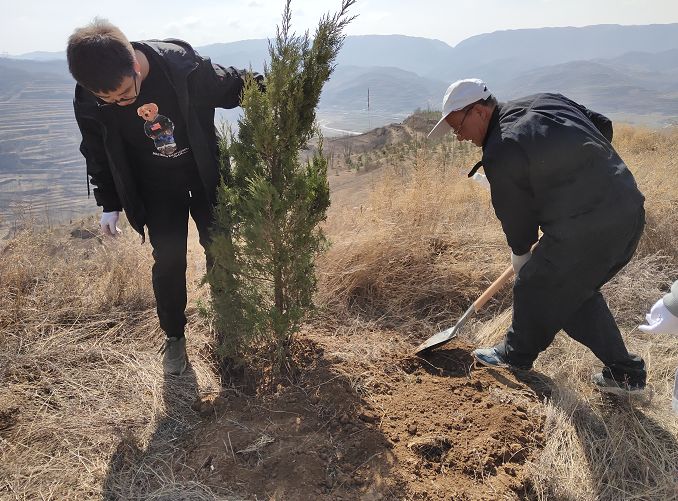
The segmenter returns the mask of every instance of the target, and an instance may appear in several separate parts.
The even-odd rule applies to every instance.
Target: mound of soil
[[[503,370],[471,369],[470,347],[457,344],[454,349],[436,351],[426,359],[410,358],[371,369],[369,389],[363,386],[318,344],[306,338],[295,358],[302,370],[297,380],[278,386],[276,393],[254,397],[231,390],[197,401],[192,407],[204,417],[203,425],[184,446],[187,455],[174,473],[180,480],[199,480],[219,491],[230,492],[253,499],[304,500],[459,499],[472,500],[519,499],[527,497],[526,464],[541,447],[543,420],[537,405],[543,392],[537,379],[530,380]]]

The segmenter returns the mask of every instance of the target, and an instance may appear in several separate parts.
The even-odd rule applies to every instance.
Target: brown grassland
[[[414,346],[439,329],[450,325],[509,264],[509,252],[486,191],[464,176],[480,153],[451,139],[431,145],[422,139],[428,120],[409,121],[409,136],[352,150],[344,142],[326,143],[334,158],[329,172],[333,203],[325,228],[332,245],[318,261],[317,311],[297,337],[292,374],[274,381],[260,376],[222,386],[209,357],[210,324],[199,312],[210,293],[200,282],[205,269],[202,251],[192,230],[188,258],[189,306],[188,347],[192,368],[181,378],[163,378],[157,350],[161,343],[150,280],[151,252],[127,226],[116,242],[98,237],[95,220],[49,231],[26,230],[12,238],[0,253],[0,499],[300,499],[445,499],[678,500],[678,420],[669,407],[672,378],[678,364],[676,337],[647,335],[636,328],[651,305],[678,275],[678,133],[617,126],[614,144],[634,174],[647,200],[648,225],[635,259],[603,289],[629,347],[647,360],[653,397],[649,403],[602,399],[588,381],[600,364],[585,348],[560,333],[529,374],[471,368],[470,349],[499,339],[510,322],[511,288],[506,286],[457,339],[424,360],[410,356]]]

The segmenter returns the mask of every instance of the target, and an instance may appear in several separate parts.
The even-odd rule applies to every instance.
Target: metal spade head
[[[467,321],[475,312],[475,307],[473,304],[457,322],[454,326],[444,330],[432,336],[418,346],[415,351],[415,355],[421,355],[434,348],[444,344],[456,337],[461,329]]]

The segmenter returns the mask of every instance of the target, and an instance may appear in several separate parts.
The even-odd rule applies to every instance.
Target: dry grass
[[[346,318],[356,315],[365,315],[386,327],[398,326],[412,332],[430,328],[432,323],[445,321],[462,312],[505,268],[507,254],[506,245],[493,214],[488,192],[466,180],[465,170],[473,158],[468,154],[459,155],[455,163],[444,170],[437,166],[433,152],[423,147],[415,151],[405,170],[393,169],[373,191],[370,202],[359,209],[345,210],[329,219],[328,232],[333,246],[319,261],[320,283],[319,304],[336,315]]]
[[[675,128],[657,132],[645,129],[621,126],[616,129],[614,144],[632,170],[641,189],[645,195],[648,224],[641,252],[649,253],[660,252],[672,257],[674,263],[678,262],[678,176],[678,133]]]
[[[221,493],[210,490],[199,481],[180,482],[172,476],[173,468],[184,460],[183,440],[189,440],[198,418],[188,407],[196,394],[216,391],[218,380],[198,349],[208,342],[208,328],[192,307],[189,311],[189,350],[194,369],[186,379],[164,381],[156,351],[160,341],[150,285],[150,245],[141,247],[130,229],[115,245],[58,234],[21,233],[0,256],[0,499],[87,499],[103,497],[129,499],[236,499],[226,485]],[[478,153],[467,148],[417,145],[408,149],[403,161],[387,158],[384,177],[361,208],[332,212],[326,228],[333,245],[319,263],[320,287],[317,299],[326,330],[314,335],[334,336],[328,356],[360,369],[348,375],[358,392],[370,391],[370,362],[396,356],[425,336],[454,321],[509,263],[508,250],[486,192],[465,178]],[[532,467],[532,486],[538,499],[677,499],[678,424],[670,412],[670,381],[678,361],[675,338],[643,335],[634,327],[671,280],[678,276],[678,215],[678,132],[658,133],[619,127],[615,141],[647,197],[648,228],[637,257],[605,290],[631,349],[646,358],[655,399],[647,406],[611,405],[590,390],[588,379],[597,362],[589,352],[563,335],[538,359],[537,369],[552,387],[552,397],[545,402],[547,445]],[[467,338],[481,345],[501,338],[510,320],[510,288],[506,288],[466,332]],[[206,293],[195,287],[202,274],[202,254],[195,238],[191,238],[189,254],[190,305]]]
[[[169,464],[181,460],[181,450],[175,439],[195,426],[195,413],[188,408],[195,397],[195,383],[206,392],[218,386],[212,370],[200,356],[194,353],[192,377],[164,384],[157,351],[162,339],[157,325],[150,282],[150,252],[128,228],[118,242],[100,243],[97,239],[81,240],[54,233],[22,233],[3,250],[0,265],[0,330],[2,334],[0,341],[0,499],[88,499],[101,497],[104,490],[109,499],[177,499],[170,493],[182,491],[182,499],[214,499],[188,495],[192,492],[206,492],[203,486],[174,485]],[[197,330],[191,338],[192,346],[205,344],[205,331]],[[194,313],[191,324],[200,327],[200,321]],[[192,271],[193,282],[200,274]]]

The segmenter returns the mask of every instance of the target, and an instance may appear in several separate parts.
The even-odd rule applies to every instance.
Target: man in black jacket
[[[474,350],[473,356],[479,363],[490,366],[530,369],[539,353],[549,347],[559,329],[588,347],[606,366],[592,378],[598,389],[614,393],[643,391],[646,383],[645,364],[641,358],[628,352],[600,290],[633,256],[644,227],[644,198],[638,189],[632,175],[611,144],[613,130],[610,120],[558,94],[538,94],[506,103],[498,103],[481,80],[467,79],[453,83],[443,97],[443,116],[428,136],[437,137],[452,129],[459,140],[469,140],[483,149],[482,161],[475,166],[469,177],[482,165],[490,185],[492,202],[509,244],[516,277],[514,288],[512,324],[502,342],[493,347]],[[543,235],[532,252],[541,228]]]
[[[246,72],[220,66],[198,55],[189,44],[179,40],[130,42],[118,28],[104,20],[97,19],[90,25],[77,29],[69,39],[67,50],[69,70],[77,82],[74,103],[75,116],[82,135],[81,151],[85,158],[98,206],[104,207],[100,225],[105,234],[114,237],[118,232],[117,223],[120,211],[124,210],[130,225],[145,238],[144,226],[148,229],[154,260],[152,278],[160,325],[166,335],[163,363],[165,373],[179,375],[187,366],[184,331],[185,326],[187,225],[189,212],[196,224],[201,245],[206,249],[210,239],[209,231],[219,178],[217,138],[214,123],[215,107],[233,108],[239,105]]]

